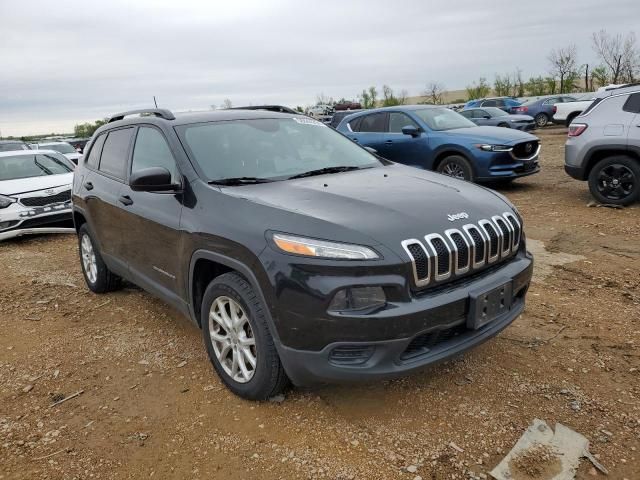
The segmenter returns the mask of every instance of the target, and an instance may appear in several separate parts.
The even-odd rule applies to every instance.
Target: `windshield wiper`
[[[265,183],[273,182],[274,180],[266,178],[254,177],[231,177],[229,178],[225,178],[214,180],[208,181],[209,184],[229,186],[240,185],[245,185]]]
[[[338,173],[361,169],[364,168],[371,168],[369,167],[345,166],[337,166],[333,167],[327,167],[319,169],[309,171],[298,174],[288,177],[288,179],[294,179],[301,178],[326,174]]]

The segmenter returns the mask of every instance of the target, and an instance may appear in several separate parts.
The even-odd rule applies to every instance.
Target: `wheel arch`
[[[640,164],[640,148],[632,148],[626,145],[612,145],[609,146],[590,149],[585,156],[584,167],[583,180],[587,180],[592,170],[596,163],[605,158],[616,155],[623,155],[633,159]]]
[[[438,167],[443,160],[449,156],[456,155],[463,157],[469,164],[472,170],[474,177],[477,177],[477,171],[475,163],[467,152],[461,149],[457,148],[446,148],[437,152],[432,165],[432,170],[436,171]]]

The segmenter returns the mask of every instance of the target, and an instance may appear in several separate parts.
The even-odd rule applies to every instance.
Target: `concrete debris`
[[[581,457],[586,457],[599,469],[604,473],[608,472],[597,461],[589,451],[589,441],[582,435],[557,422],[554,431],[543,420],[535,419],[532,423],[507,455],[490,473],[497,480],[510,480],[521,477],[530,478],[543,478],[553,480],[570,480],[574,479]]]

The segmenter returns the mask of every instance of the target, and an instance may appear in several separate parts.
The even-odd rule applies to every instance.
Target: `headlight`
[[[17,199],[10,197],[2,195],[0,195],[0,208],[5,208],[14,203],[18,200]]]
[[[273,241],[279,249],[285,252],[304,256],[334,259],[366,260],[379,258],[378,254],[370,248],[362,246],[332,242],[283,234],[273,234]]]
[[[479,144],[476,144],[475,147],[480,149],[484,151],[501,152],[510,152],[513,148],[514,147],[503,145]]]
[[[328,310],[333,312],[357,310],[367,310],[376,307],[380,307],[386,305],[386,297],[383,288],[378,286],[370,287],[350,287],[338,291],[333,298]]]

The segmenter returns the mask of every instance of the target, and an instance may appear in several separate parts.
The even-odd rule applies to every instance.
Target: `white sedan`
[[[73,232],[71,204],[71,194],[74,166],[66,157],[57,152],[49,150],[21,150],[23,151],[0,152],[0,240],[16,237],[28,234]]]
[[[77,151],[73,146],[66,142],[57,141],[55,142],[38,143],[36,148],[39,149],[51,150],[56,151],[62,154],[68,159],[77,165],[79,159],[83,155]]]

